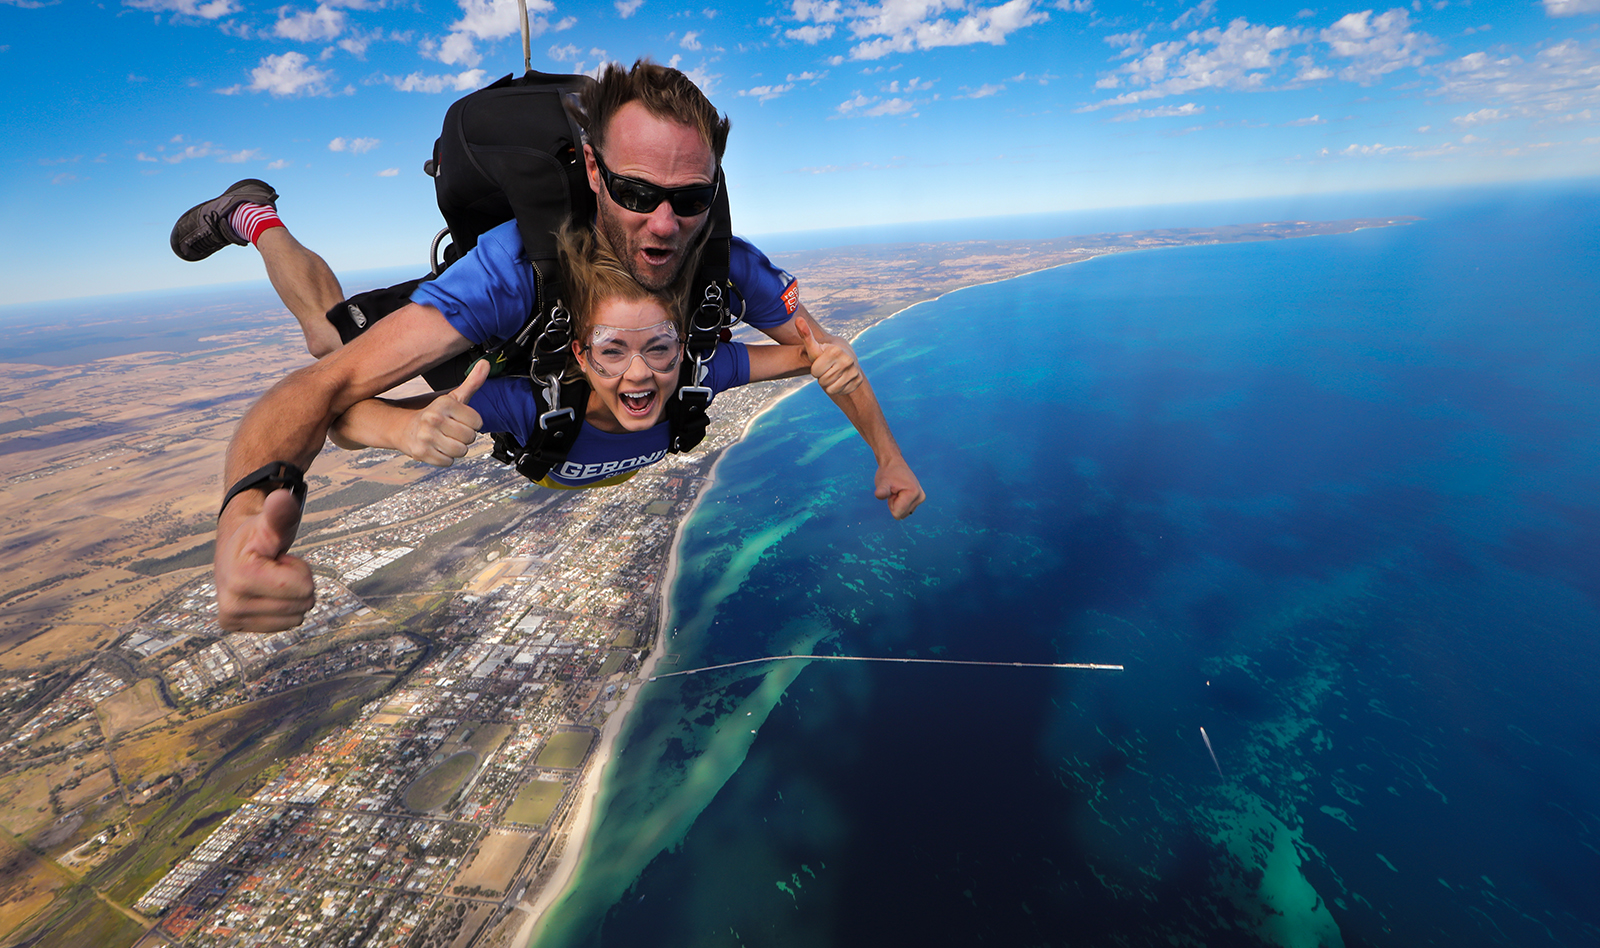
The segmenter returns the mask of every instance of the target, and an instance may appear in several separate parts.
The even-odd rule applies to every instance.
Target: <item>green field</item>
[[[566,784],[556,781],[534,780],[524,785],[506,812],[504,820],[534,826],[543,825],[550,817],[565,793]]]
[[[37,940],[27,943],[36,948],[84,948],[91,945],[100,948],[132,945],[144,935],[144,929],[105,903],[84,892],[78,905],[64,914],[61,919]]]
[[[414,811],[430,813],[446,805],[463,784],[476,770],[479,760],[477,755],[468,749],[454,755],[428,771],[415,780],[405,793],[405,805]]]
[[[583,760],[593,739],[592,731],[562,731],[553,735],[536,759],[536,765],[540,767],[571,769],[577,767]]]
[[[597,673],[597,677],[605,677],[617,671],[627,660],[631,653],[626,650],[612,650],[607,655]]]

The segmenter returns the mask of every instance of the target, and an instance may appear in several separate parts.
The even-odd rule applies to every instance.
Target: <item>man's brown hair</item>
[[[578,117],[590,145],[604,156],[604,138],[610,118],[623,106],[637,100],[655,117],[695,128],[711,149],[719,166],[723,155],[730,126],[729,118],[720,114],[695,84],[680,70],[660,65],[643,57],[630,70],[615,62],[606,64],[596,84],[585,87],[580,98],[583,115]]]

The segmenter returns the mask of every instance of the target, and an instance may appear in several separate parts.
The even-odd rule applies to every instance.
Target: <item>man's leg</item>
[[[280,298],[299,323],[311,354],[319,358],[342,345],[338,331],[325,319],[327,311],[345,298],[337,279],[322,258],[299,243],[285,228],[275,211],[276,191],[258,179],[245,179],[230,186],[221,196],[193,207],[178,219],[171,234],[171,248],[182,259],[198,262],[230,244],[255,243],[271,281]]]
[[[317,359],[342,346],[340,334],[326,318],[327,311],[346,297],[332,270],[320,256],[302,245],[285,227],[275,227],[258,235],[256,246],[262,257],[269,279],[283,302],[299,323],[310,352]]]

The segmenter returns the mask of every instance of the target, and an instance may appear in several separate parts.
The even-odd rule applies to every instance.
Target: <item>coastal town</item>
[[[307,518],[295,547],[317,573],[318,606],[296,630],[269,635],[225,634],[216,626],[209,543],[220,451],[245,399],[201,404],[193,391],[147,408],[119,391],[189,372],[188,360],[140,355],[60,369],[6,366],[0,398],[34,401],[13,428],[36,440],[9,455],[0,483],[16,519],[0,537],[17,564],[0,602],[0,834],[0,944],[65,945],[521,946],[573,867],[609,746],[651,662],[674,662],[659,652],[676,533],[710,482],[716,460],[775,399],[803,383],[771,383],[723,393],[708,440],[692,455],[674,455],[609,490],[542,491],[488,456],[485,442],[449,469],[430,469],[383,452],[326,450],[314,469]],[[834,330],[850,337],[902,307],[959,287],[1113,252],[1225,240],[1263,240],[1401,222],[1355,221],[995,244],[927,245],[812,253],[801,274],[810,308]],[[206,364],[210,379],[257,392],[300,357],[279,330],[221,337]],[[111,419],[88,431],[65,400],[73,387],[100,386]]]

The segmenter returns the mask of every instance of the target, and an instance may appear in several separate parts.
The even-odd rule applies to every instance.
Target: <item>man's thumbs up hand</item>
[[[219,625],[227,631],[274,632],[297,627],[314,604],[314,585],[310,569],[304,560],[286,553],[295,536],[301,517],[300,504],[291,490],[279,488],[266,496],[256,514],[245,513],[249,504],[244,494],[228,507],[220,521],[215,560]]]
[[[863,378],[854,352],[846,343],[833,337],[825,344],[816,338],[807,320],[802,318],[796,320],[796,326],[806,358],[811,364],[811,373],[829,396],[847,395],[861,385]]]

